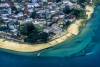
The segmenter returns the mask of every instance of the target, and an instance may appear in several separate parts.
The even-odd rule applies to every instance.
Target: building
[[[0,15],[3,14],[1,15],[8,14],[6,15],[11,14],[11,9],[9,4],[7,3],[0,3]]]

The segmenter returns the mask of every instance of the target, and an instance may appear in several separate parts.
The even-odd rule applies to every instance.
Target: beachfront
[[[79,19],[81,20],[77,20],[72,24],[70,25],[67,31],[67,32],[68,33],[63,36],[59,38],[44,44],[33,44],[35,45],[21,44],[17,42],[9,41],[8,41],[4,39],[0,39],[0,48],[8,49],[16,51],[25,52],[33,52],[41,50],[47,48],[52,47],[59,44],[60,43],[61,43],[75,35],[78,35],[79,33],[79,29],[81,25],[81,22],[85,20],[83,19]],[[94,8],[93,7],[88,5],[87,7],[86,5],[86,10],[87,12],[86,13],[88,17],[87,16],[87,20],[91,18],[92,13],[94,12]]]

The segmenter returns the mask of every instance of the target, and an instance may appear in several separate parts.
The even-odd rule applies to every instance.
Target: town
[[[18,41],[19,42],[36,43],[44,43],[54,39],[60,37],[66,33],[63,32],[65,32],[69,25],[75,21],[75,20],[83,18],[86,18],[86,14],[85,7],[86,4],[92,4],[92,0],[0,0],[0,37],[10,40]]]

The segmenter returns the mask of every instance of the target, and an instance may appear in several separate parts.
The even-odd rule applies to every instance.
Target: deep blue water
[[[91,52],[87,53],[82,56],[71,57],[67,57],[69,53],[66,53],[70,50],[66,50],[66,48],[65,44],[62,45],[54,48],[43,51],[41,56],[39,57],[32,56],[16,55],[12,53],[5,52],[1,50],[0,53],[0,67],[100,67],[100,6],[98,6],[95,10],[94,14],[91,20],[90,19],[86,27],[87,28],[84,28],[81,34],[82,35],[77,36],[75,40],[73,40],[73,42],[67,44],[78,44],[82,45],[80,44],[84,45],[88,44],[89,45],[94,45],[93,48],[90,49],[92,49]],[[78,52],[80,48],[84,47],[82,46],[76,46],[78,47],[74,48],[74,50],[71,51],[77,50],[76,51]]]

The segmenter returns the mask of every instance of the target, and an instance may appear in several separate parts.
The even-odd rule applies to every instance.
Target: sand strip
[[[59,38],[44,44],[35,44],[31,45],[25,44],[21,44],[16,42],[10,41],[8,41],[4,39],[0,39],[0,48],[9,49],[10,50],[24,52],[33,52],[41,50],[47,48],[52,47],[59,44],[60,43],[61,43],[68,39],[74,35],[78,35],[79,33],[79,29],[81,25],[81,22],[85,20],[83,19],[79,19],[81,20],[77,20],[72,24],[70,25],[67,31],[67,32],[68,33],[63,36]],[[86,13],[88,17],[87,20],[91,18],[92,13],[94,12],[94,8],[91,6],[86,6]],[[5,40],[5,41],[4,42],[4,40]]]

